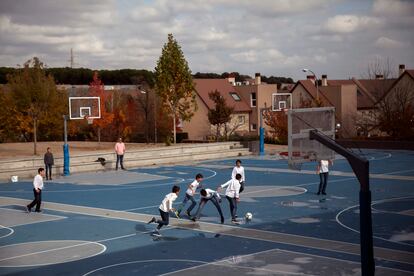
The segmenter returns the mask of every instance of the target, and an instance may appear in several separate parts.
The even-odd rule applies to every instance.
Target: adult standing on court
[[[35,212],[41,212],[40,208],[41,204],[41,196],[43,188],[43,177],[45,176],[45,172],[44,168],[39,168],[38,170],[38,174],[34,177],[33,184],[34,199],[30,204],[26,206],[28,212],[30,213],[32,208],[36,205]]]
[[[122,170],[126,170],[125,169],[123,165],[123,160],[126,149],[125,145],[122,140],[122,138],[119,138],[118,141],[115,146],[115,151],[117,155],[116,168],[117,171],[118,169],[118,164],[120,164]]]
[[[52,153],[50,147],[48,147],[46,152],[44,155],[44,162],[46,170],[46,180],[52,180],[52,167],[54,164],[54,158]]]
[[[320,160],[318,163],[317,169],[316,171],[318,175],[319,173],[320,181],[319,188],[317,194],[318,195],[320,195],[322,193],[324,195],[326,195],[326,190],[328,178],[329,170],[329,165],[331,165],[333,164],[332,160]]]
[[[242,161],[238,159],[237,161],[236,159],[236,165],[233,169],[232,174],[232,179],[236,179],[236,175],[239,174],[241,175],[240,188],[240,189],[239,193],[243,192],[245,184],[245,171],[243,166],[241,166]]]

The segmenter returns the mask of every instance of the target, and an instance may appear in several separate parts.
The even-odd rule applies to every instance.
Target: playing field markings
[[[213,262],[201,264],[197,266],[190,267],[162,274],[159,276],[176,275],[216,275],[220,274],[231,275],[241,275],[244,271],[224,271],[223,267],[239,268],[246,270],[254,270],[250,274],[254,275],[261,272],[268,272],[269,274],[296,275],[327,275],[331,276],[334,270],[334,275],[353,275],[360,270],[360,263],[352,261],[334,258],[307,253],[280,249],[276,248],[249,254],[228,257],[222,260],[218,260]],[[390,268],[381,266],[376,266],[376,275],[401,275],[401,273],[407,273],[407,271],[394,268]],[[291,264],[298,265],[307,263],[311,265],[309,268],[305,268],[307,272],[313,269],[315,274],[307,274],[300,272],[285,271],[288,269],[294,269]],[[277,270],[279,269],[269,262],[270,257],[265,255],[276,256],[272,259],[279,263],[275,264],[281,266],[282,270]],[[247,266],[248,264],[253,265],[259,265],[263,264],[266,267],[271,267],[272,269],[251,266]],[[345,266],[349,271],[335,271],[336,268],[343,269]],[[313,259],[303,261],[303,255]],[[238,264],[244,261],[251,262],[244,265]],[[220,267],[215,271],[211,271],[216,267]],[[255,259],[251,260],[254,256]]]
[[[204,222],[192,223],[194,222],[183,223],[182,220],[171,218],[171,225],[179,228],[211,233],[216,234],[220,234],[249,239],[293,245],[343,253],[360,255],[360,248],[359,244],[324,239],[277,232],[273,232],[255,229],[242,228],[234,226],[217,224]],[[131,221],[145,223],[151,219],[154,215],[125,212],[121,212],[114,210],[100,208],[79,206],[58,203],[44,202],[44,209],[48,209],[56,211],[74,213],[93,216]],[[374,247],[375,257],[380,259],[411,264],[413,264],[414,257],[414,253],[384,248]],[[7,203],[11,205],[25,204],[27,200],[5,197],[0,197],[0,203]]]
[[[7,227],[3,225],[0,225],[0,229],[5,229],[9,230],[9,233],[6,234],[2,236],[0,236],[0,239],[3,238],[7,237],[13,234],[14,232],[15,231],[11,228]]]
[[[86,192],[107,191],[113,191],[124,190],[137,189],[148,188],[164,186],[173,185],[181,183],[185,181],[185,179],[181,178],[175,178],[178,179],[174,182],[163,183],[153,184],[148,184],[128,185],[127,187],[105,188],[98,188],[90,189],[88,188],[84,189],[62,190],[60,186],[58,190],[52,190],[48,189],[46,193],[59,193]],[[33,191],[19,191],[5,190],[1,190],[0,192],[15,193],[26,193],[33,194]],[[69,184],[71,183],[66,183]],[[0,205],[1,207],[1,202]]]
[[[335,218],[336,222],[341,226],[351,231],[357,233],[361,233],[358,230],[350,227],[341,222],[339,218],[345,212],[355,208],[359,207],[359,205],[354,205],[346,208],[337,213],[337,214]],[[373,238],[383,240],[385,241],[394,243],[407,246],[414,247],[414,245],[412,244],[396,241],[395,241],[377,236],[373,235]],[[413,198],[413,196],[409,196],[405,197],[393,198],[388,199],[378,200],[373,202],[372,205],[379,203],[391,201],[395,201],[401,199]]]
[[[14,227],[31,224],[45,222],[54,221],[68,218],[67,217],[47,214],[39,213],[34,212],[29,214],[25,211],[12,209],[1,207],[0,210],[0,220],[4,226],[10,227]]]
[[[301,170],[299,171],[287,169],[272,168],[254,167],[245,167],[246,172],[247,171],[265,172],[280,173],[303,174],[315,175],[315,170]],[[384,179],[401,180],[414,181],[414,176],[393,175],[389,175],[392,173],[385,173],[383,174],[371,174],[368,176],[372,179]],[[329,176],[338,176],[355,177],[355,174],[351,172],[333,171],[329,171]],[[221,165],[208,165],[206,164],[201,166],[204,167],[213,168],[217,169],[224,168],[229,169],[233,166]]]
[[[49,241],[39,241],[16,244],[1,246],[0,249],[0,267],[19,267],[38,266],[62,263],[89,258],[100,254],[106,251],[106,246],[103,245],[97,242],[73,240],[53,240]],[[92,253],[85,249],[81,250],[82,253],[91,253],[90,255],[82,256],[77,252],[67,252],[68,250],[83,246],[87,246],[90,245],[101,248],[99,251],[94,248]],[[47,248],[49,244],[53,247],[53,243],[58,244],[67,243],[71,245],[57,247],[48,249],[38,250],[36,251],[37,248]],[[40,255],[46,255],[46,259],[48,259],[48,253],[52,253],[49,257],[52,261],[36,263],[41,258]],[[65,257],[65,253],[55,253],[62,250],[66,250],[66,254],[70,255]],[[5,258],[1,258],[2,257],[10,254],[14,252],[15,256],[9,256]],[[33,252],[22,254],[18,254],[20,250],[22,252],[33,251]],[[12,250],[5,250],[5,248],[12,248]],[[31,257],[36,256],[36,259]],[[28,244],[31,246],[24,246]],[[70,243],[75,243],[77,244],[70,244]],[[23,261],[18,261],[23,259]],[[28,258],[28,260],[24,260]]]

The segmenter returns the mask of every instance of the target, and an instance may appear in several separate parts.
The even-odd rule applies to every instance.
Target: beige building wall
[[[231,115],[231,119],[229,123],[228,122],[226,126],[227,128],[227,135],[239,134],[240,135],[248,134],[249,132],[249,113],[245,112],[247,113],[236,113]],[[210,125],[210,131],[211,135],[215,135],[217,130],[215,125]],[[225,134],[225,126],[222,126],[220,130],[220,134],[223,135]]]
[[[339,130],[339,135],[344,138],[350,138],[356,136],[356,122],[358,114],[357,111],[357,89],[356,85],[340,85],[336,86],[324,86],[320,87],[320,91],[325,95],[335,108],[335,112],[336,122],[341,124],[341,128]]]
[[[210,128],[210,124],[208,120],[208,109],[207,107],[197,94],[196,99],[198,108],[194,115],[189,122],[183,122],[182,125],[183,132],[188,132],[188,139],[193,140],[205,140],[207,136],[211,136]]]
[[[254,135],[259,135],[260,131],[260,108],[271,107],[272,103],[272,94],[277,92],[277,84],[268,84],[262,83],[258,85],[251,85],[235,86],[236,91],[238,92],[243,101],[245,101],[252,109],[249,120],[250,122],[250,132],[256,134]],[[256,93],[256,107],[251,107],[251,93]],[[266,124],[264,126],[266,130],[270,129]],[[253,125],[257,126],[254,130]]]
[[[297,85],[295,89],[291,92],[292,94],[292,108],[300,108],[304,107],[302,105],[303,101],[312,101],[312,98],[302,85]]]

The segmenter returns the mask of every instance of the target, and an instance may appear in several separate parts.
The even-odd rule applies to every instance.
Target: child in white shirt
[[[245,184],[245,171],[243,166],[241,166],[242,161],[238,159],[237,161],[236,159],[236,165],[233,169],[232,174],[232,179],[235,179],[236,175],[239,174],[241,175],[241,179],[240,184],[241,185],[239,193],[243,192]]]
[[[195,221],[200,219],[201,212],[204,207],[207,203],[209,201],[210,201],[214,204],[218,211],[220,215],[221,219],[221,224],[225,223],[224,222],[224,217],[220,206],[221,200],[220,194],[216,191],[209,189],[201,189],[200,192],[201,197],[198,209],[197,208],[196,215],[191,220]]]
[[[240,186],[241,188],[240,182],[242,177],[240,174],[236,174],[235,179],[232,179],[223,184],[218,189],[227,187],[225,194],[230,206],[230,211],[232,219],[232,223],[236,224],[240,224],[239,223],[236,218],[237,216],[237,205],[240,200],[239,197]]]
[[[169,212],[172,212],[176,209],[172,208],[172,204],[177,198],[180,191],[180,187],[174,185],[172,189],[172,192],[166,195],[159,207],[160,217],[161,215],[161,220],[157,220],[154,216],[148,223],[158,223],[158,225],[156,229],[153,233],[154,236],[161,236],[160,232],[159,231],[163,225],[167,226],[169,223]]]
[[[192,209],[196,206],[196,201],[194,198],[197,189],[201,188],[201,182],[203,179],[203,175],[201,174],[197,174],[194,181],[189,185],[185,195],[185,197],[183,201],[177,209],[175,213],[178,219],[180,216],[181,211],[189,200],[192,202],[191,204],[186,211],[187,216],[191,219],[191,213]]]

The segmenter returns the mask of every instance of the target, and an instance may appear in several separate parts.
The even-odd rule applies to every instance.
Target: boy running
[[[245,171],[243,166],[241,166],[241,162],[242,163],[240,159],[239,159],[237,160],[236,161],[236,165],[233,169],[232,174],[232,179],[235,179],[237,174],[239,174],[241,175],[241,179],[240,184],[241,185],[239,193],[242,193],[244,189],[245,183]]]
[[[160,217],[161,215],[161,220],[157,220],[154,216],[148,223],[148,224],[153,223],[158,223],[158,225],[156,229],[153,233],[152,235],[159,237],[161,237],[161,235],[159,231],[165,224],[166,227],[169,223],[169,212],[175,211],[173,207],[172,209],[172,204],[177,198],[180,191],[180,187],[175,185],[174,185],[172,189],[172,192],[166,195],[161,204],[159,207]]]
[[[196,215],[191,220],[195,221],[200,219],[201,212],[204,207],[207,203],[209,201],[210,201],[214,204],[218,211],[220,215],[221,219],[221,224],[225,223],[224,222],[224,217],[220,206],[221,200],[221,198],[218,192],[210,189],[201,189],[200,192],[201,197],[198,209],[197,210]]]
[[[187,216],[191,219],[191,213],[192,209],[196,206],[196,202],[194,198],[197,189],[202,187],[201,186],[201,182],[203,179],[203,175],[201,174],[197,174],[194,181],[189,185],[185,195],[185,197],[183,201],[175,213],[178,219],[180,216],[181,210],[185,207],[186,203],[190,200],[192,202],[188,209],[186,211]]]
[[[240,224],[239,223],[236,218],[237,216],[237,203],[240,201],[239,196],[240,186],[241,188],[240,182],[242,177],[240,174],[236,174],[235,179],[232,179],[225,183],[220,186],[219,189],[227,187],[225,194],[230,206],[230,211],[232,219],[232,223],[236,224]]]

